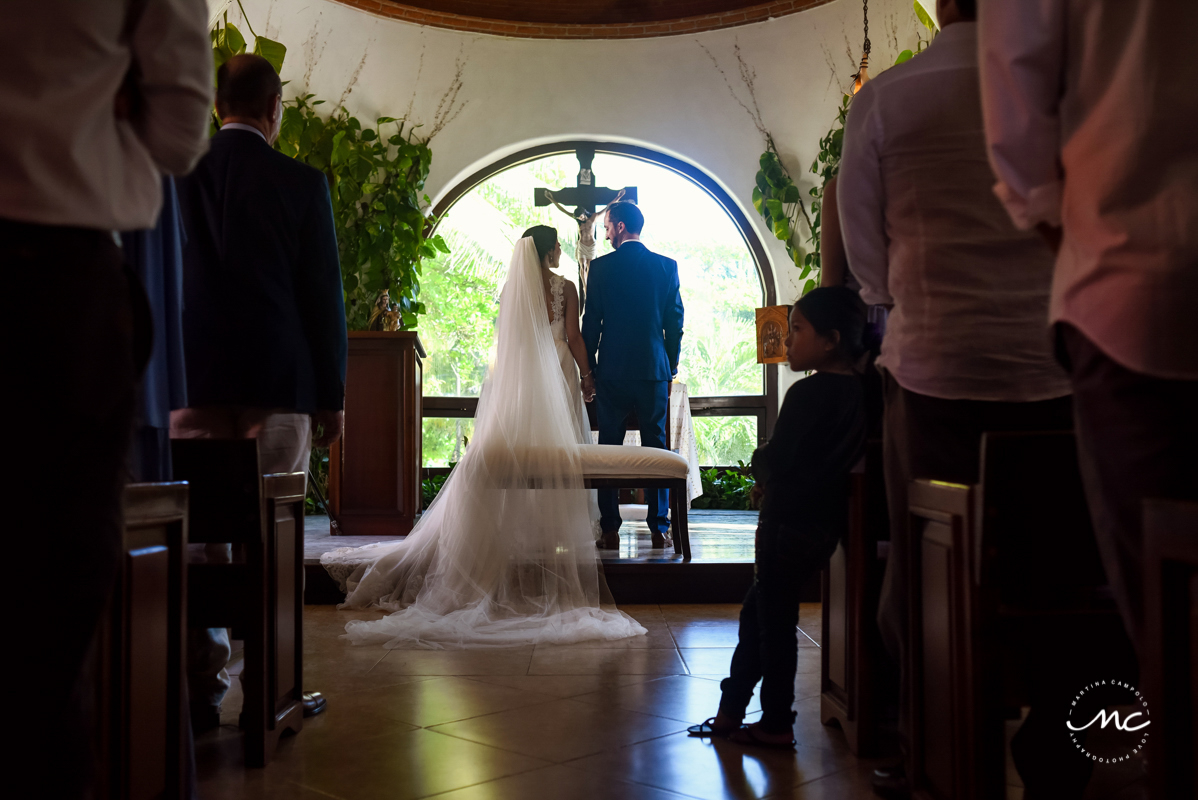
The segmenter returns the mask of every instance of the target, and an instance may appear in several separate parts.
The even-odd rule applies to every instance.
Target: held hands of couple
[[[342,437],[344,427],[344,410],[319,410],[311,416],[314,447],[327,447]]]
[[[596,392],[595,380],[593,374],[589,373],[581,378],[581,391],[585,402],[590,402],[594,399]]]

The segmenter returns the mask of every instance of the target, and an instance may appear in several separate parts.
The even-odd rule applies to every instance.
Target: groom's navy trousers
[[[600,444],[621,445],[625,436],[625,420],[634,410],[639,422],[642,446],[667,449],[666,424],[669,382],[657,380],[600,380],[596,387],[596,397]],[[669,529],[669,522],[666,514],[669,507],[668,490],[645,490],[648,514],[646,521],[651,530],[655,529],[663,534]],[[618,501],[618,489],[599,489],[598,494],[602,531],[619,531],[621,523]]]

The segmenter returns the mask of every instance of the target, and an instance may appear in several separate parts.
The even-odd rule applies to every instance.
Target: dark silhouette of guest
[[[891,307],[877,364],[882,368],[884,401],[883,456],[890,521],[890,551],[880,592],[878,623],[886,649],[901,671],[908,662],[910,569],[907,490],[911,479],[926,478],[966,484],[977,483],[983,431],[1068,430],[1072,425],[1069,382],[1054,360],[1044,329],[1050,290],[1051,263],[1035,236],[1015,229],[991,189],[993,179],[986,156],[978,82],[976,9],[973,0],[938,0],[937,9],[941,30],[926,51],[867,82],[854,98],[847,118],[836,193],[848,264],[866,302]],[[878,776],[878,789],[900,795],[907,790],[902,769]],[[907,678],[900,679],[899,734],[909,736]]]
[[[0,4],[0,26],[25,33],[11,38],[0,83],[0,267],[5,277],[5,418],[9,421],[6,444],[15,461],[6,483],[8,525],[37,546],[44,569],[13,569],[8,584],[23,613],[37,618],[21,629],[20,689],[12,693],[10,710],[22,729],[7,745],[6,792],[12,796],[70,798],[89,794],[93,734],[88,712],[97,693],[84,666],[121,561],[121,493],[136,399],[136,381],[150,343],[144,295],[125,269],[112,231],[153,227],[160,213],[162,174],[185,174],[205,150],[213,62],[204,0],[120,1],[85,3],[48,0],[34,4]]]
[[[769,746],[793,746],[794,684],[797,665],[799,593],[803,585],[823,568],[848,528],[849,472],[863,456],[866,438],[865,384],[856,366],[867,351],[865,305],[855,293],[843,286],[813,289],[793,306],[786,346],[788,363],[793,371],[815,373],[795,383],[788,391],[770,440],[753,454],[754,498],[762,504],[757,532],[755,579],[740,613],[739,641],[732,658],[729,677],[720,684],[723,691],[717,716],[689,729],[694,736],[728,736],[739,743]],[[750,726],[740,727],[757,682],[761,683],[762,718]]]
[[[306,472],[311,447],[329,445],[342,434],[347,338],[340,270],[329,189],[324,174],[272,149],[282,118],[281,81],[268,61],[257,55],[240,55],[228,60],[218,71],[217,110],[223,125],[193,173],[180,181],[179,192],[187,240],[184,250],[184,345],[187,369],[188,407],[171,413],[171,438],[257,438],[264,472]],[[198,730],[216,724],[229,680],[225,667],[230,654],[227,630],[213,628],[202,635],[193,632],[190,649],[192,714]],[[323,698],[305,698],[305,713],[317,713],[323,706]],[[224,556],[210,546],[210,559]]]

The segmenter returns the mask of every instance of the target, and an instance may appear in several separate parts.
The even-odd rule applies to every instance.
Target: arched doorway
[[[485,374],[491,329],[497,311],[496,300],[514,241],[526,227],[539,223],[557,226],[563,243],[562,273],[577,281],[574,247],[575,222],[552,207],[533,207],[534,188],[573,186],[578,171],[577,148],[595,150],[593,168],[598,184],[614,187],[638,186],[638,201],[648,220],[643,237],[649,247],[677,259],[687,314],[679,379],[688,384],[702,463],[720,467],[744,460],[770,432],[777,407],[777,367],[762,367],[755,362],[754,307],[774,304],[774,281],[763,246],[739,208],[715,181],[689,164],[649,149],[620,143],[567,141],[523,150],[494,163],[463,180],[438,202],[436,215],[448,213],[438,230],[448,238],[453,252],[425,265],[420,298],[429,310],[419,326],[429,355],[425,368],[425,466],[442,466],[456,459],[471,434],[476,396]],[[596,249],[597,256],[611,249],[604,241]]]

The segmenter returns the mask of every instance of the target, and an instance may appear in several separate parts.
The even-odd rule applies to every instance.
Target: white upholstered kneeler
[[[611,445],[580,445],[581,464],[585,483],[588,488],[621,488],[670,489],[671,531],[675,552],[683,556],[684,562],[691,559],[687,520],[687,508],[688,502],[686,482],[690,467],[686,458],[669,450],[639,446]]]

